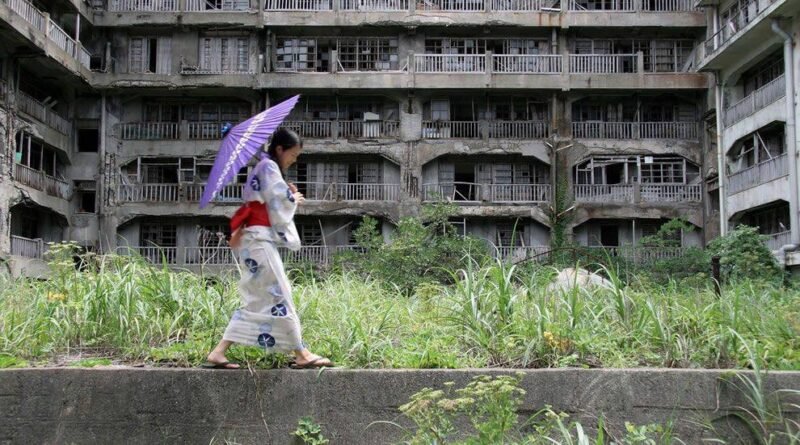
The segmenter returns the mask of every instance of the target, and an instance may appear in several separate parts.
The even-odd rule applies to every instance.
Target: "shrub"
[[[732,280],[736,281],[746,279],[761,280],[772,283],[781,283],[785,274],[772,253],[765,243],[765,236],[759,234],[757,228],[741,225],[724,236],[713,240],[707,248],[710,255],[720,257],[721,272],[723,280]]]

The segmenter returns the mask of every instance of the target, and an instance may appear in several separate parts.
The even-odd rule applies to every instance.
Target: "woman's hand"
[[[287,183],[289,190],[290,190],[295,201],[298,205],[302,203],[304,203],[305,199],[303,194],[299,192],[295,184],[291,183]]]

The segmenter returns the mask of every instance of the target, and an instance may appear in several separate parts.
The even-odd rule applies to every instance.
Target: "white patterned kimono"
[[[278,251],[280,245],[296,251],[300,248],[300,241],[293,220],[297,205],[290,189],[282,177],[279,166],[267,156],[259,162],[248,177],[243,193],[244,202],[255,201],[266,203],[271,227],[253,226],[244,228],[237,255],[241,271],[239,286],[242,303],[241,308],[235,311],[222,339],[241,344],[262,346],[269,352],[288,352],[304,348],[299,319],[292,300],[290,284]]]

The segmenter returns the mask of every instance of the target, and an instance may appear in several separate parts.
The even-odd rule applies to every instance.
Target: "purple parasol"
[[[296,95],[256,115],[232,128],[224,138],[200,200],[200,208],[204,208],[224,186],[230,182],[238,173],[261,149],[268,139],[280,125],[296,104],[300,96]]]

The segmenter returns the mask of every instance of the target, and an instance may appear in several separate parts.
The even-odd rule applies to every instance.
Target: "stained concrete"
[[[390,421],[409,426],[397,409],[423,387],[439,387],[451,380],[461,387],[478,374],[502,375],[512,371],[464,370],[333,370],[317,371],[276,370],[255,372],[172,369],[107,368],[103,369],[28,369],[0,371],[0,444],[100,443],[152,444],[159,443],[193,443],[281,444],[292,443],[289,434],[302,416],[312,416],[333,444],[392,444],[402,439],[402,429],[379,421]],[[527,391],[520,413],[528,416],[546,405],[565,412],[591,428],[602,413],[612,434],[621,432],[625,421],[641,424],[676,420],[676,433],[688,444],[696,444],[709,435],[701,430],[699,423],[709,421],[723,434],[737,428],[726,415],[731,407],[748,405],[742,394],[722,377],[731,377],[731,371],[651,369],[621,370],[525,370],[521,386]],[[765,391],[800,387],[800,372],[771,372],[765,378]],[[755,443],[745,436],[729,443]],[[797,406],[787,415],[799,418]]]

